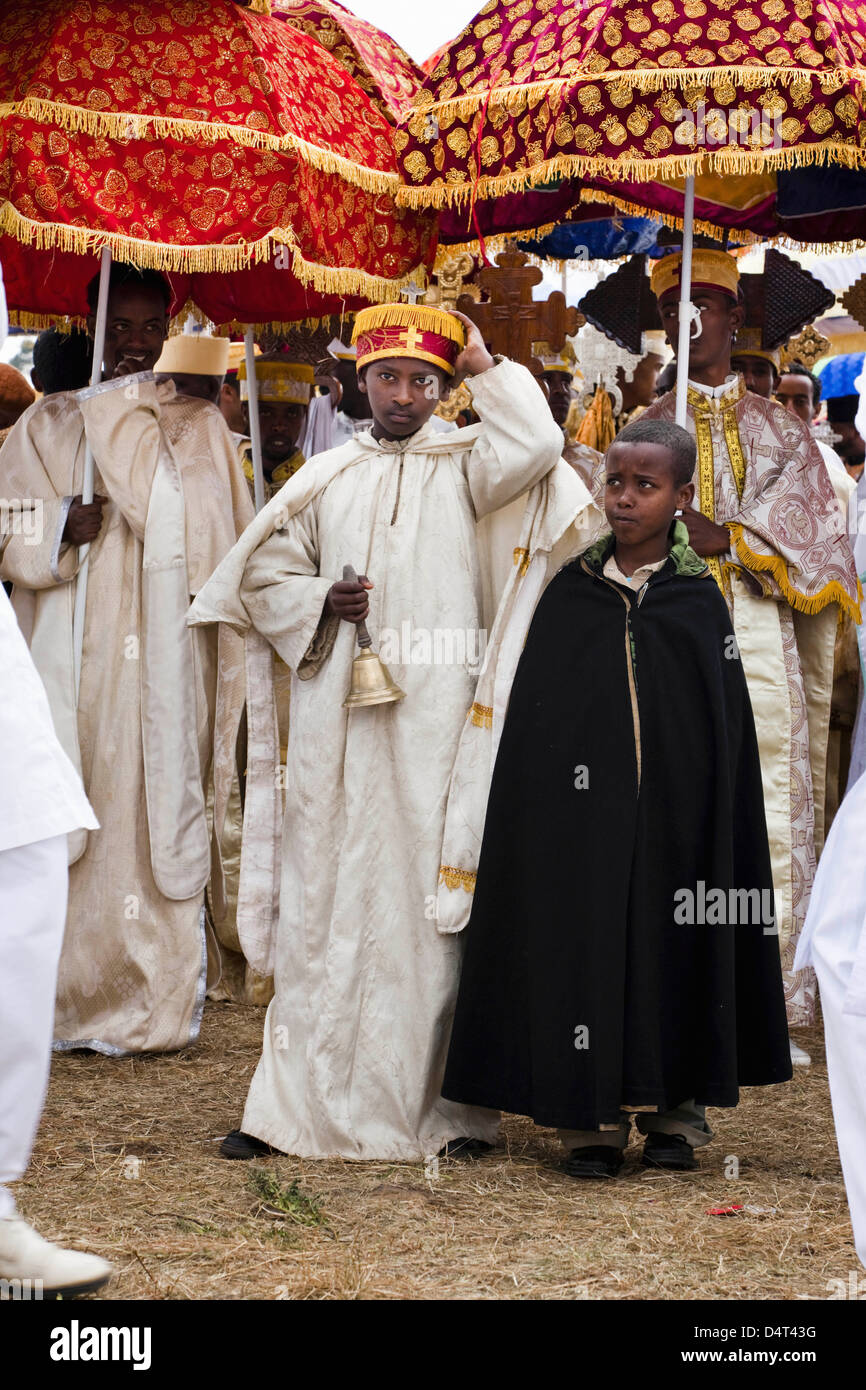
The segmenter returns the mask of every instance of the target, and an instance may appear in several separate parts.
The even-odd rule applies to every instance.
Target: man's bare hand
[[[147,360],[139,355],[122,356],[117,360],[110,379],[119,379],[129,375],[137,374],[147,369]]]
[[[104,496],[95,495],[92,504],[82,504],[81,494],[72,499],[62,536],[62,541],[78,546],[89,543],[96,539],[102,523],[102,508],[108,499]]]
[[[314,366],[314,381],[317,386],[326,388],[330,397],[332,409],[338,410],[343,396],[343,387],[334,373],[334,358],[325,358]]]
[[[360,575],[357,582],[339,581],[333,584],[327,595],[325,606],[326,614],[333,615],[350,623],[357,624],[365,620],[369,612],[369,603],[366,592],[374,587],[366,576]]]
[[[466,376],[477,375],[494,366],[494,359],[487,349],[479,329],[469,317],[457,310],[449,310],[466,328],[466,343],[456,360],[453,380],[448,383],[452,391]]]
[[[728,529],[711,521],[700,512],[691,507],[683,508],[681,519],[688,529],[690,546],[699,555],[704,558],[725,554],[730,549],[731,539]]]

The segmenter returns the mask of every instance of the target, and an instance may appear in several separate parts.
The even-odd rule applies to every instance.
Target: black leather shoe
[[[646,1138],[642,1158],[643,1166],[656,1167],[676,1171],[691,1171],[699,1168],[692,1145],[681,1135],[658,1132],[651,1132]]]
[[[219,1149],[220,1156],[227,1159],[249,1160],[258,1157],[282,1154],[279,1150],[273,1148],[264,1142],[239,1130],[232,1130],[223,1140]]]
[[[578,1178],[612,1178],[617,1175],[623,1163],[623,1151],[618,1147],[607,1145],[598,1145],[572,1149],[565,1162],[565,1172],[570,1176]]]

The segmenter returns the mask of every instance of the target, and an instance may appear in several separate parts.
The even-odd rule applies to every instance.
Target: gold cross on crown
[[[421,345],[422,341],[422,337],[417,331],[414,325],[410,325],[406,330],[404,340],[404,344],[411,352]]]

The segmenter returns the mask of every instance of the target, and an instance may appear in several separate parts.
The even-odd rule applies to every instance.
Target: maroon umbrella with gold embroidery
[[[696,176],[697,220],[773,235],[778,170],[832,164],[858,170],[866,163],[866,119],[863,98],[866,8],[818,0],[610,0],[594,6],[576,6],[569,0],[492,0],[449,47],[413,100],[413,111],[397,135],[405,205],[451,209],[465,221],[468,208],[507,198],[515,228],[556,219],[582,199],[614,195],[620,203],[675,219],[683,214],[685,177]],[[450,236],[451,220],[445,216],[442,233]],[[488,208],[480,208],[480,225],[488,219]]]

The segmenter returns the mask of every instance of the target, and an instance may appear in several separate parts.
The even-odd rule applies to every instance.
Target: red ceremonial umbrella
[[[13,315],[82,314],[85,288],[103,244],[117,257],[176,275],[178,298],[190,292],[214,320],[285,322],[339,311],[348,296],[358,301],[390,299],[429,262],[434,250],[434,219],[395,208],[392,196],[398,182],[390,124],[347,72],[313,37],[227,0],[42,0],[38,7],[0,0],[0,234],[0,249]],[[242,276],[253,265],[265,274]]]
[[[352,13],[335,0],[272,0],[271,12],[273,16],[314,37],[346,68],[387,118],[394,122],[410,111],[412,98],[424,79],[424,73],[392,38],[374,25]]]

